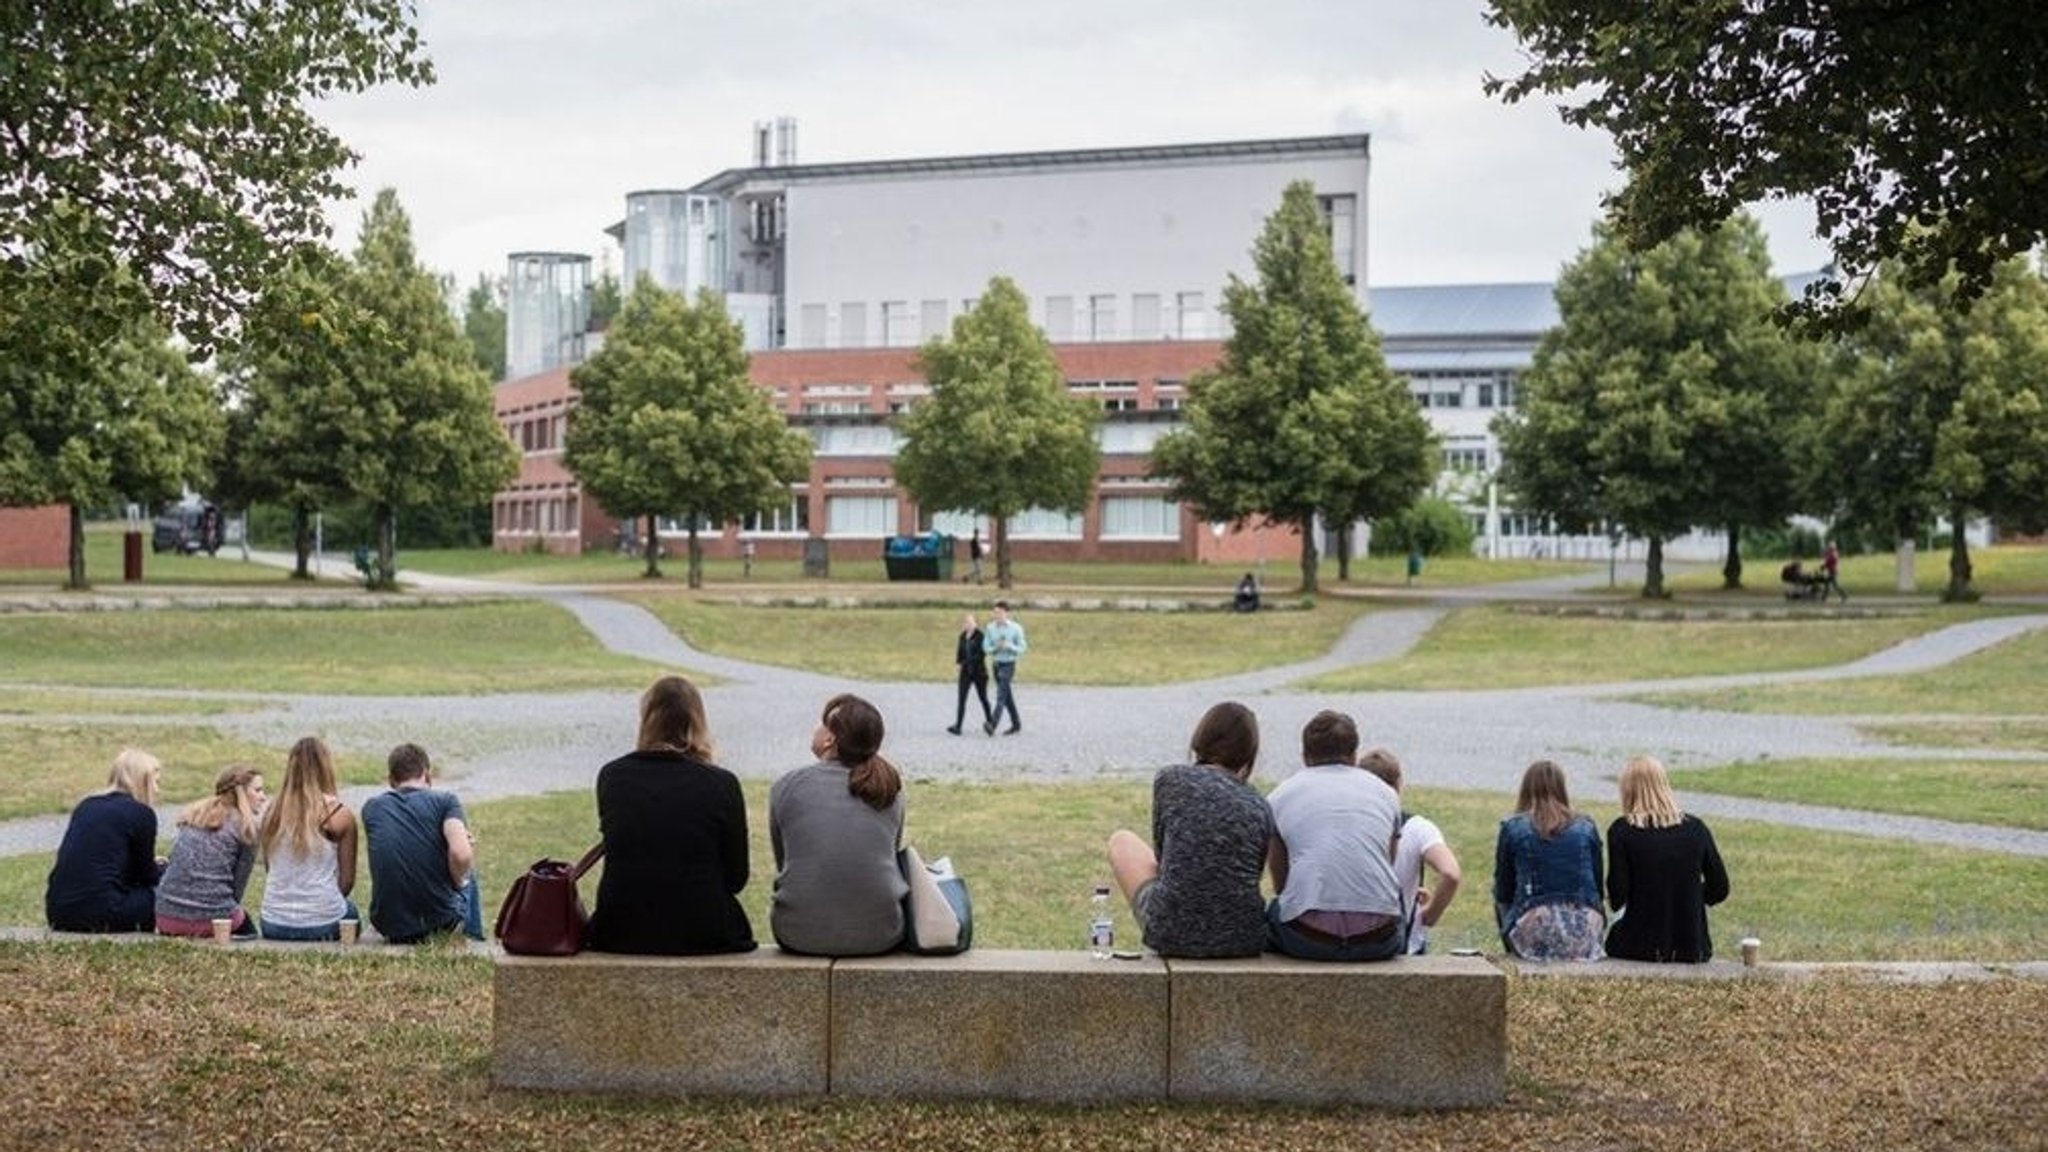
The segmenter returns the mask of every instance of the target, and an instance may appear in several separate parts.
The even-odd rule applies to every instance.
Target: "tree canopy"
[[[923,507],[971,512],[989,518],[999,587],[1012,587],[1008,528],[1010,519],[1032,507],[1076,513],[1087,507],[1099,465],[1098,406],[1071,395],[1045,335],[1030,320],[1025,295],[1011,280],[993,277],[973,308],[955,319],[950,334],[925,343],[917,360],[931,390],[897,422],[904,440],[893,463],[896,479]]]
[[[277,249],[326,235],[323,202],[348,194],[336,175],[356,157],[312,115],[318,101],[392,81],[420,86],[433,78],[414,26],[414,0],[149,0],[11,0],[0,8],[0,250],[42,243],[40,224],[57,205],[74,205],[88,224],[85,245],[133,268],[143,289],[193,346],[205,349],[258,291]]]
[[[1519,409],[1495,420],[1503,455],[1502,480],[1524,508],[1582,527],[1597,523],[1644,537],[1651,544],[1644,596],[1663,596],[1662,542],[1701,524],[1729,528],[1733,539],[1742,524],[1777,523],[1796,508],[1798,411],[1816,384],[1812,353],[1769,321],[1787,293],[1770,272],[1761,230],[1743,216],[1704,232],[1685,232],[1640,255],[1626,250],[1605,225],[1596,228],[1595,243],[1562,272],[1556,290],[1561,323],[1542,338],[1521,388]],[[1728,579],[1739,583],[1739,562]]]
[[[564,463],[608,513],[623,520],[645,519],[646,576],[659,576],[658,517],[675,516],[688,526],[688,586],[702,587],[699,527],[723,524],[788,502],[790,486],[808,476],[810,453],[809,439],[789,426],[766,392],[750,381],[742,328],[728,317],[720,298],[706,290],[692,303],[642,277],[628,296],[601,349],[570,374],[580,398],[570,417]]]
[[[1437,472],[1437,442],[1411,394],[1387,367],[1378,338],[1337,270],[1325,222],[1310,183],[1291,184],[1253,247],[1256,284],[1231,276],[1222,305],[1233,326],[1219,366],[1190,380],[1185,425],[1162,438],[1153,453],[1153,472],[1173,481],[1175,494],[1208,520],[1242,523],[1255,515],[1295,526],[1300,535],[1302,588],[1311,593],[1317,588],[1316,517],[1340,524],[1392,515],[1407,507],[1425,490]]]
[[[479,273],[477,280],[463,298],[462,325],[476,361],[493,383],[506,379],[508,365],[506,287],[505,279]]]
[[[1988,288],[1995,265],[2048,237],[2048,24],[2035,6],[1999,0],[1750,0],[1741,4],[1670,0],[1492,0],[1489,20],[1518,36],[1533,62],[1519,77],[1487,79],[1486,90],[1511,102],[1539,95],[1560,97],[1565,121],[1612,134],[1630,182],[1608,200],[1621,236],[1638,250],[1725,219],[1749,203],[1810,196],[1840,267],[1853,280],[1889,260],[1910,284],[1946,283],[1959,298]],[[1839,284],[1822,284],[1808,302],[1825,315],[1839,302]]]

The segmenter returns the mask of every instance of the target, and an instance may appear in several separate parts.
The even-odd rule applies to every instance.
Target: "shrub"
[[[1381,556],[1403,555],[1416,550],[1426,556],[1465,555],[1471,552],[1475,536],[1471,522],[1463,510],[1442,496],[1428,496],[1420,499],[1403,512],[1376,525],[1370,541],[1370,554]]]

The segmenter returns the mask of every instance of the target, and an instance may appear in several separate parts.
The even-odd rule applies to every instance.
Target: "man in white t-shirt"
[[[1415,894],[1414,910],[1408,934],[1408,952],[1415,955],[1426,952],[1428,928],[1438,922],[1462,883],[1459,862],[1438,827],[1426,817],[1405,814],[1394,859],[1395,874],[1404,891]],[[1399,796],[1402,786],[1402,767],[1390,751],[1377,747],[1360,756],[1359,766],[1380,778]],[[1434,889],[1422,889],[1422,869],[1426,862],[1437,876]]]

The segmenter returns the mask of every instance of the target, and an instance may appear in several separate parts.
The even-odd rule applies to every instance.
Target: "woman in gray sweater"
[[[856,695],[840,694],[828,701],[810,743],[817,762],[778,778],[770,792],[770,840],[777,872],[769,920],[775,941],[785,951],[833,957],[881,954],[897,948],[905,935],[901,901],[908,890],[896,859],[905,817],[900,774],[879,752],[884,734],[883,720],[873,705]]]
[[[200,937],[210,935],[212,919],[230,918],[235,936],[254,936],[258,927],[241,904],[255,862],[258,818],[266,800],[262,775],[253,767],[234,765],[219,773],[212,794],[187,806],[178,817],[176,838],[155,894],[155,927],[159,934]]]

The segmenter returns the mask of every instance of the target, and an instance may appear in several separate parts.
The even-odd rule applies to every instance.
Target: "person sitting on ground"
[[[1408,954],[1426,954],[1428,930],[1439,921],[1460,888],[1462,876],[1459,862],[1438,826],[1425,817],[1402,810],[1400,832],[1394,863],[1397,882],[1405,894],[1413,894],[1413,906],[1408,925]],[[1360,756],[1359,766],[1383,780],[1400,798],[1403,794],[1403,769],[1398,759],[1386,749],[1376,747]],[[1434,889],[1422,887],[1424,864],[1437,875]]]
[[[473,940],[483,939],[474,845],[462,804],[453,793],[434,788],[429,754],[415,743],[395,746],[386,759],[389,790],[366,801],[362,817],[372,884],[370,921],[387,943],[414,944],[438,934],[460,931]]]
[[[1701,820],[1680,810],[1661,761],[1641,755],[1626,762],[1618,783],[1623,814],[1607,830],[1608,864],[1607,891],[1615,916],[1604,947],[1609,957],[1658,962],[1702,963],[1713,958],[1706,908],[1727,899],[1730,881],[1709,828]]]
[[[757,948],[748,917],[736,898],[749,880],[748,828],[744,798],[737,776],[711,762],[714,755],[701,695],[686,678],[670,675],[656,680],[642,696],[636,751],[605,764],[596,775],[596,800],[606,858],[589,927],[588,947],[599,952],[678,955],[745,952]]]
[[[145,751],[124,748],[112,761],[106,788],[79,801],[71,813],[46,884],[45,915],[51,930],[99,933],[150,931],[154,924],[155,890],[164,861],[154,856],[158,822],[154,810],[161,771],[159,760]]]
[[[770,794],[770,844],[776,869],[770,918],[772,936],[784,951],[832,957],[873,955],[893,950],[903,942],[905,927],[902,902],[908,890],[897,857],[906,813],[900,773],[879,754],[885,731],[880,711],[859,696],[841,694],[828,701],[809,744],[816,761],[776,779]]]
[[[263,778],[254,767],[231,765],[218,774],[212,794],[189,804],[178,817],[176,837],[155,895],[155,930],[163,936],[208,937],[214,919],[229,919],[235,936],[254,936],[258,927],[241,904],[255,863],[258,820],[266,799]]]
[[[1248,571],[1237,585],[1233,600],[1233,609],[1240,613],[1256,612],[1260,606],[1260,594],[1258,584],[1254,574]]]
[[[319,738],[305,737],[291,747],[280,791],[264,809],[258,839],[266,870],[266,883],[259,914],[261,933],[264,939],[287,941],[339,941],[341,921],[359,919],[358,907],[349,898],[356,880],[358,827],[354,813],[340,798],[331,751]]]
[[[1278,894],[1268,909],[1271,948],[1298,959],[1326,961],[1369,961],[1390,959],[1406,952],[1407,905],[1393,865],[1399,836],[1399,801],[1393,789],[1375,775],[1356,766],[1358,735],[1354,720],[1342,713],[1326,710],[1314,715],[1302,731],[1302,769],[1280,783],[1269,796],[1276,831],[1270,847],[1269,869]]]
[[[1115,879],[1141,927],[1144,944],[1162,956],[1195,958],[1246,957],[1263,953],[1266,943],[1265,907],[1259,884],[1273,833],[1273,817],[1266,800],[1248,783],[1259,751],[1256,716],[1242,704],[1227,702],[1212,706],[1200,720],[1190,741],[1194,763],[1170,766],[1157,773],[1153,787],[1152,844],[1121,828],[1109,840],[1109,857]]]
[[[1493,897],[1502,942],[1511,954],[1533,960],[1597,960],[1603,955],[1602,855],[1599,833],[1589,818],[1571,809],[1562,768],[1548,759],[1532,762],[1521,780],[1516,812],[1501,822],[1496,849]]]

